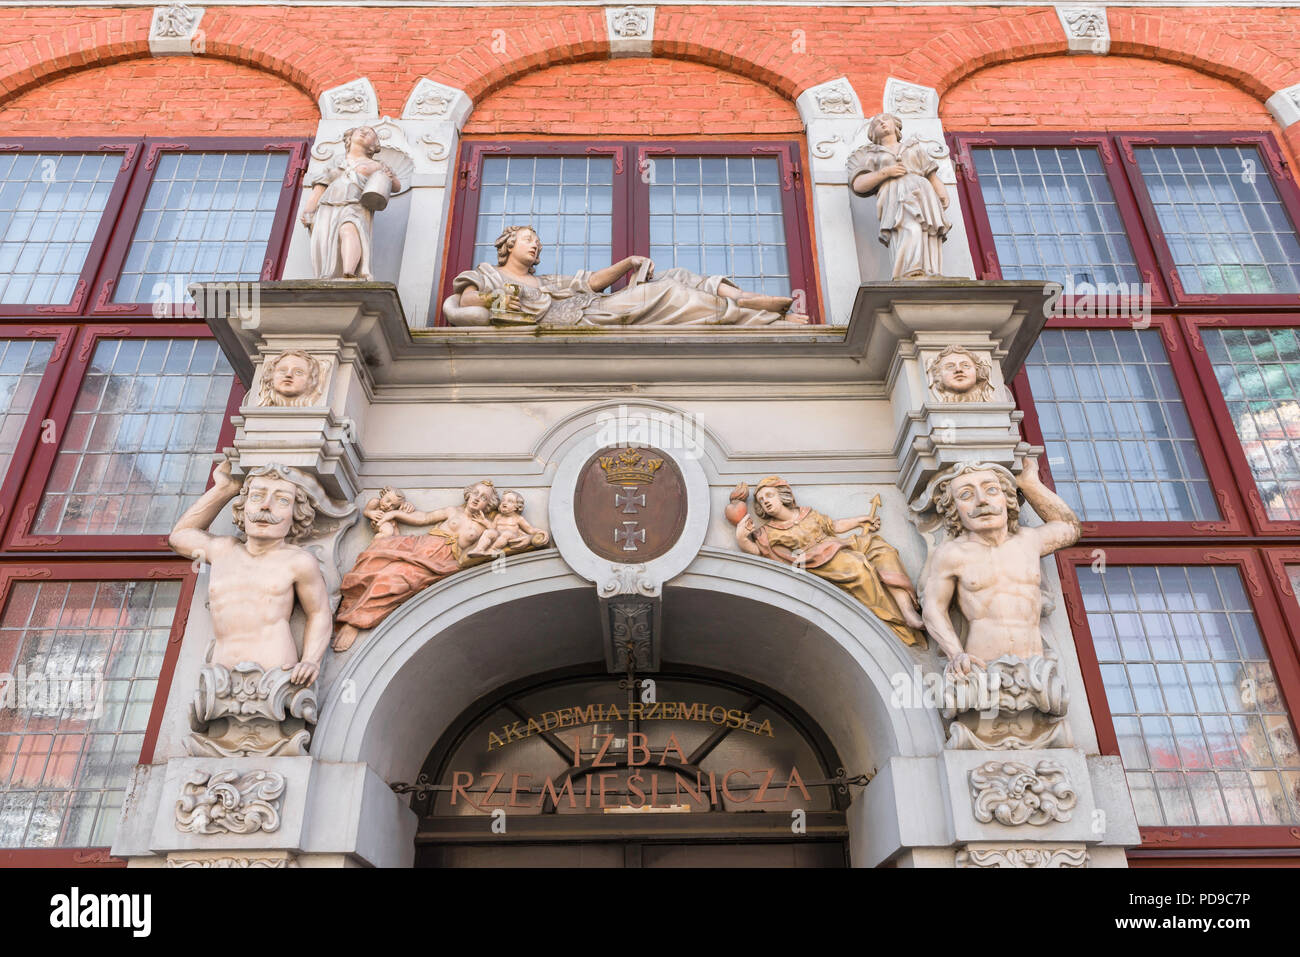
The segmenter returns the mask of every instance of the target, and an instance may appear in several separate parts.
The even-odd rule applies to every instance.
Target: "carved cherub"
[[[950,345],[937,354],[926,366],[926,370],[932,395],[941,402],[950,403],[1013,401],[1009,391],[1004,387],[996,387],[991,383],[992,365],[990,360],[961,345]]]
[[[390,486],[385,486],[380,491],[377,497],[370,499],[363,510],[363,515],[370,520],[376,538],[398,534],[396,514],[414,512],[414,506],[407,501],[404,491]]]
[[[492,526],[486,530],[467,554],[474,557],[498,555],[510,548],[523,547],[533,542],[533,536],[540,534],[545,542],[546,534],[530,525],[523,517],[524,499],[518,491],[505,491],[502,495]]]
[[[319,401],[323,376],[322,363],[302,349],[292,349],[284,352],[267,362],[259,387],[258,404],[262,406],[279,407],[304,407],[312,405]]]

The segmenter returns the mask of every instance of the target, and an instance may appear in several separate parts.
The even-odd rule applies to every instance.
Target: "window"
[[[141,760],[165,660],[172,667],[178,646],[172,642],[176,608],[190,597],[181,571],[162,572],[149,568],[152,579],[4,581],[4,607],[0,617],[0,670],[15,677],[19,708],[0,710],[0,848],[43,848],[105,846],[111,844],[130,773]]]
[[[506,225],[532,223],[544,242],[540,273],[571,274],[580,269],[599,269],[632,254],[649,255],[660,271],[677,266],[708,275],[725,275],[746,290],[773,295],[802,295],[806,311],[816,319],[816,293],[797,143],[787,142],[592,144],[510,142],[492,143],[467,142],[462,145],[447,272],[441,299],[450,294],[453,276],[482,262],[496,263],[495,239]]]
[[[1300,705],[1300,609],[1293,572],[1300,561],[1300,253],[1296,231],[1300,196],[1271,136],[1259,133],[980,134],[953,136],[960,185],[981,277],[1061,281],[1064,293],[1014,385],[1027,441],[1045,446],[1045,475],[1083,520],[1083,539],[1056,557],[1102,749],[1123,761],[1149,856],[1194,856],[1203,848],[1300,849],[1300,756],[1296,755],[1294,718]]]
[[[0,697],[0,860],[7,864],[107,862],[128,778],[134,765],[150,759],[175,661],[195,578],[191,562],[171,553],[164,538],[179,515],[207,487],[214,453],[232,439],[231,417],[244,393],[206,325],[191,321],[186,286],[193,281],[273,278],[279,273],[307,144],[242,139],[181,141],[120,138],[108,143],[86,140],[36,141],[0,160],[0,448],[0,673],[73,692],[74,699]]]
[[[306,157],[306,144],[242,139],[186,142],[151,138],[108,143],[87,140],[27,141],[19,152],[0,154],[0,309],[7,315],[106,315],[169,316],[185,310],[188,283],[207,280],[254,280],[276,276],[287,245],[288,227]]]

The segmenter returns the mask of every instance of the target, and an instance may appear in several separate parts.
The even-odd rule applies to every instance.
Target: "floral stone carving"
[[[1040,847],[995,846],[991,847],[967,847],[958,852],[955,866],[963,868],[1083,868],[1088,866],[1088,853],[1086,847]]]
[[[985,763],[970,772],[969,779],[974,817],[981,823],[997,822],[1006,826],[1035,825],[1069,822],[1078,799],[1069,781],[1064,767],[1054,761],[1044,760],[1033,766],[1011,761],[994,760]]]
[[[175,810],[176,828],[181,831],[202,834],[251,834],[258,831],[273,832],[280,827],[280,814],[286,783],[281,773],[260,770],[243,773],[232,769],[210,773],[202,770],[192,771],[184,783]]]
[[[194,756],[285,756],[306,754],[311,732],[308,727],[317,721],[317,701],[314,687],[302,687],[293,683],[291,670],[279,667],[267,672],[248,661],[229,669],[217,664],[206,667],[199,674],[199,686],[192,703],[190,717],[193,732],[186,748]]]
[[[922,607],[925,626],[949,660],[945,670],[944,716],[952,720],[947,747],[957,749],[1017,749],[1071,746],[1065,718],[1069,698],[1055,658],[1043,645],[1041,622],[1044,604],[1041,588],[1041,558],[1078,541],[1081,524],[1065,502],[1041,484],[1034,459],[1027,459],[1018,482],[1005,467],[986,463],[960,463],[937,475],[925,494],[944,521],[949,538],[932,551],[922,586]],[[1018,491],[1046,522],[1034,528],[1019,524]],[[965,624],[965,638],[960,638],[950,611],[955,599]]]

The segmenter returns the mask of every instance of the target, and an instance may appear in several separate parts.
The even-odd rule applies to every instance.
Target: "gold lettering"
[[[628,720],[631,721],[641,719],[643,707],[641,703],[637,702],[633,702],[629,704]]]
[[[580,706],[573,709],[575,725],[580,726],[593,723],[600,720],[597,714],[597,705],[589,705],[584,711]]]
[[[733,709],[727,712],[727,726],[733,729],[739,729],[743,724],[746,716],[738,709]]]
[[[504,746],[504,742],[493,732],[489,732],[489,743],[488,748],[489,752],[497,748]]]
[[[770,738],[774,737],[774,736],[770,720],[764,718],[764,720],[755,733],[758,734],[765,734]]]
[[[558,721],[557,728],[563,728],[574,726],[574,708],[565,708],[558,711]]]
[[[558,721],[558,714],[554,711],[548,711],[542,713],[542,731],[549,731],[557,727]]]
[[[720,706],[715,706],[708,711],[708,720],[712,723],[719,725],[724,724],[727,718],[727,710]]]
[[[542,733],[542,728],[535,719],[531,718],[528,721],[526,729],[526,736],[530,736]]]
[[[693,703],[688,710],[685,703],[679,703],[677,711],[677,716],[680,720],[697,721],[704,720],[702,710],[702,706],[698,703]]]
[[[622,721],[623,719],[621,711],[616,704],[610,704],[605,712],[604,720],[613,722],[614,721]]]

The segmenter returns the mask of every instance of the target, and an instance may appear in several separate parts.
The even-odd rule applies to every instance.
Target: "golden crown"
[[[629,448],[620,450],[613,455],[600,457],[599,465],[605,473],[607,482],[611,484],[625,483],[648,484],[653,482],[655,472],[664,465],[662,459],[645,459],[639,450]]]

